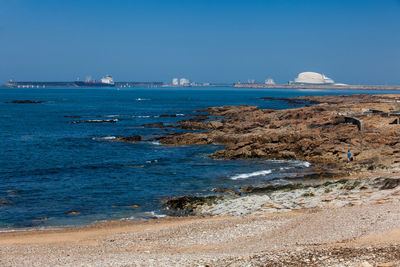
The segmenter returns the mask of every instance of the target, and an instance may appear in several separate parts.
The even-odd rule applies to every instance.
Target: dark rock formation
[[[380,189],[382,190],[386,190],[395,188],[400,185],[400,178],[396,179],[392,179],[388,178],[381,181],[378,183],[381,185]]]
[[[241,194],[241,192],[238,192],[232,189],[226,188],[214,188],[212,191],[212,192],[217,193],[221,193],[225,194],[227,193],[232,195],[236,195],[240,196]]]
[[[159,116],[161,118],[174,118],[178,116],[175,114],[164,114]]]
[[[118,119],[108,119],[104,120],[91,120],[77,121],[73,121],[69,123],[73,124],[88,123],[114,123],[118,122]]]
[[[75,115],[66,115],[63,117],[68,118],[81,118],[81,116]]]
[[[263,97],[259,99],[266,100],[275,100],[287,102],[287,103],[295,105],[307,105],[317,104],[321,103],[315,100],[298,98],[286,98],[268,97]]]
[[[118,136],[116,139],[117,141],[126,142],[132,143],[137,142],[143,141],[142,140],[141,136],[137,135],[134,136],[124,137]]]
[[[161,122],[156,122],[158,123],[143,124],[141,125],[147,128],[163,128],[166,126]]]
[[[163,206],[167,208],[167,213],[171,213],[175,215],[192,215],[196,207],[199,206],[206,204],[210,205],[219,199],[221,199],[221,197],[215,196],[201,197],[191,196],[185,196],[181,197],[177,197],[167,201],[163,203]]]
[[[10,102],[6,102],[8,103],[21,104],[32,104],[43,103],[46,101],[42,101],[28,100],[14,100]]]
[[[215,144],[226,145],[223,150],[215,152],[212,157],[228,159],[255,158],[283,159],[288,160],[296,159],[308,161],[318,165],[336,168],[359,170],[370,168],[387,168],[400,167],[400,162],[395,160],[400,157],[400,139],[398,126],[390,124],[393,120],[380,114],[397,109],[397,102],[400,96],[394,95],[353,95],[351,96],[314,96],[295,98],[290,102],[299,103],[306,100],[314,106],[283,110],[261,110],[255,106],[231,106],[213,107],[200,111],[205,114],[193,119],[178,122],[178,128],[190,130],[204,130],[196,132],[175,133],[164,136],[160,140],[162,144],[184,145],[205,144]],[[376,110],[383,111],[363,115],[363,110]],[[350,150],[352,154],[353,161],[347,163],[347,154]],[[223,118],[217,121],[210,121],[206,118]]]
[[[0,207],[3,206],[8,206],[13,205],[12,201],[9,200],[4,197],[0,197]]]

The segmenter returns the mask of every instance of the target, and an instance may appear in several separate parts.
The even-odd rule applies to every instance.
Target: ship
[[[71,82],[54,82],[48,81],[50,82],[31,81],[17,82],[12,79],[4,86],[14,88],[35,88],[58,87],[79,87],[77,88],[86,87],[102,87],[100,88],[109,87],[115,87],[115,83],[112,77],[108,75],[104,77],[99,81],[93,80],[89,77],[84,81],[79,81],[79,80]]]
[[[107,75],[99,80],[101,81],[92,80],[90,76],[84,81],[80,81],[79,78],[75,81],[66,82],[64,81],[24,81],[18,82],[10,79],[8,83],[3,86],[13,88],[50,88],[54,87],[73,88],[115,88],[125,88],[144,87],[148,88],[155,87],[162,87],[164,82],[135,82],[131,81],[121,82],[115,82],[112,76]]]
[[[115,87],[115,83],[112,77],[113,76],[108,75],[105,77],[101,78],[101,81],[96,81],[91,79],[90,77],[85,80],[87,81],[75,81],[74,84],[75,87]]]

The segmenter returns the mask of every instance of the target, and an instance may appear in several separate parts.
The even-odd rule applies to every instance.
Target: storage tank
[[[298,84],[334,84],[334,81],[325,75],[314,72],[303,72],[298,75],[298,77],[293,81]]]

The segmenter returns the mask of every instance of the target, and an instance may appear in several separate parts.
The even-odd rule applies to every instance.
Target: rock
[[[347,171],[352,170],[391,168],[400,162],[398,156],[400,149],[400,136],[390,123],[393,119],[382,117],[381,113],[364,115],[362,109],[375,110],[386,112],[396,109],[394,96],[352,95],[354,96],[312,96],[289,99],[279,99],[296,104],[312,103],[313,106],[282,110],[261,110],[255,106],[231,106],[211,107],[201,111],[208,115],[200,115],[191,119],[178,122],[176,127],[187,130],[205,130],[168,135],[160,138],[162,144],[181,145],[219,144],[225,146],[223,150],[213,153],[212,158],[238,159],[245,158],[262,158],[284,160],[302,160],[310,162],[317,166],[338,169]],[[347,153],[350,149],[354,161],[347,162]],[[220,121],[207,121],[211,116],[220,118]]]
[[[294,152],[290,151],[281,151],[280,153],[279,151],[280,158],[288,160],[292,160],[296,159],[296,154]]]
[[[197,206],[200,206],[205,204],[210,205],[212,204],[219,199],[221,199],[221,197],[215,196],[201,197],[191,196],[184,196],[182,197],[177,197],[167,201],[163,203],[163,206],[168,208],[168,212],[169,211],[176,215],[190,215],[195,213],[194,209],[195,210]]]
[[[209,125],[206,123],[192,121],[186,120],[184,121],[182,121],[178,122],[179,126],[181,129],[190,130],[202,130],[209,129]]]
[[[241,195],[241,193],[236,191],[232,189],[222,188],[215,188],[211,191],[217,193],[228,193],[232,195]]]
[[[8,206],[13,205],[12,201],[9,200],[3,197],[0,197],[0,206]]]
[[[64,118],[81,118],[81,116],[75,115],[65,115]]]
[[[118,119],[108,119],[104,120],[91,120],[77,121],[73,121],[69,123],[73,124],[88,123],[114,123],[118,122]]]
[[[312,186],[308,186],[298,183],[295,184],[291,183],[292,184],[280,185],[269,185],[257,187],[250,186],[246,187],[240,187],[240,189],[243,193],[248,194],[253,194],[266,193],[278,191],[282,190],[287,191],[289,191],[311,187]]]
[[[169,114],[166,114],[158,116],[161,118],[173,118],[178,116],[175,114],[167,115]]]
[[[194,122],[201,122],[207,120],[208,117],[203,115],[194,115],[193,114],[194,118],[189,119],[183,121]]]
[[[262,97],[259,99],[266,100],[274,100],[283,101],[291,104],[300,105],[305,105],[316,104],[321,103],[318,101],[305,98],[286,98],[268,97]]]
[[[71,211],[66,214],[70,215],[79,215],[80,213],[76,211]]]
[[[135,204],[129,206],[132,208],[139,208],[139,205]]]
[[[223,127],[223,123],[222,123],[218,121],[212,121],[210,122],[209,123],[209,127],[213,129],[218,129]]]
[[[30,104],[39,103],[43,103],[46,101],[42,101],[28,100],[14,100],[10,102],[7,103],[25,104]]]
[[[393,189],[400,185],[400,178],[396,179],[387,178],[380,182],[381,186],[380,189],[383,190]]]
[[[186,145],[200,145],[213,143],[211,139],[209,139],[207,134],[197,133],[182,133],[184,134],[178,133],[179,134],[174,133],[162,138],[160,140],[162,144]]]
[[[161,122],[159,122],[157,123],[143,124],[141,125],[147,128],[163,128],[166,126]]]
[[[142,141],[142,139],[140,135],[134,135],[136,136],[122,137],[119,136],[115,139],[122,142],[126,142],[131,143],[138,142]]]

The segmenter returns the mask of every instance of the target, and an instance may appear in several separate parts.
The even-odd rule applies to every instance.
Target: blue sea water
[[[167,133],[158,128],[144,128],[141,124],[159,122],[170,123],[183,119],[197,110],[212,106],[244,104],[279,109],[292,107],[285,102],[259,99],[266,96],[287,97],[307,95],[377,93],[394,93],[389,91],[361,91],[250,89],[218,88],[163,88],[154,89],[142,88],[117,90],[113,89],[10,89],[2,88],[0,95],[0,229],[48,226],[84,225],[103,220],[149,218],[163,214],[161,202],[170,197],[180,195],[208,195],[211,189],[218,187],[236,188],[244,185],[282,182],[281,178],[309,168],[306,163],[263,160],[213,160],[208,157],[221,147],[213,145],[199,146],[164,146],[155,142],[123,143],[112,140],[116,136],[140,135],[147,140]],[[71,124],[77,120],[93,120],[118,119],[116,123],[93,123]],[[25,99],[47,101],[39,104],[15,104],[6,102]],[[179,116],[175,118],[158,117],[166,114]],[[73,119],[67,116],[81,116]]]

